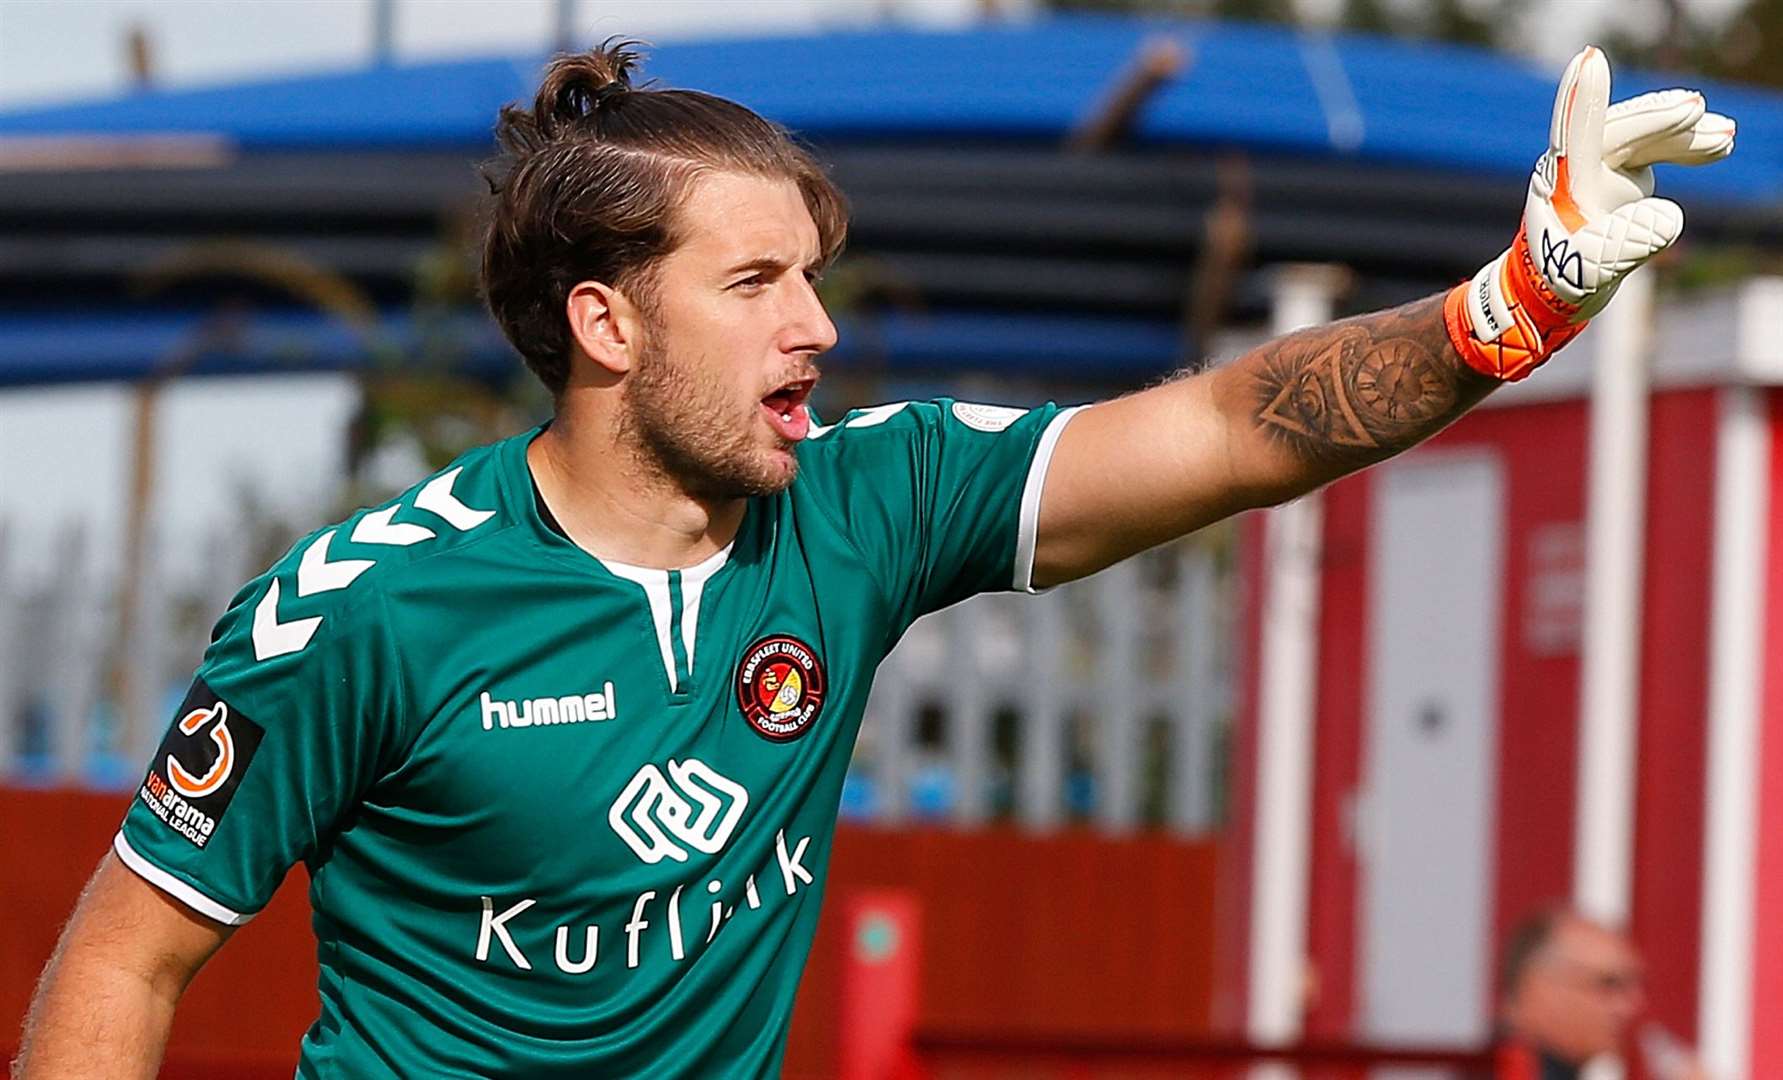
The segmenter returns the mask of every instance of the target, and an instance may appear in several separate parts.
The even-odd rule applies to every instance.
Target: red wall
[[[945,1034],[1187,1038],[1207,1034],[1213,979],[1213,899],[1218,857],[1214,845],[1151,837],[1114,840],[1077,832],[1035,838],[1012,830],[881,830],[844,827],[838,833],[825,912],[794,1018],[785,1075],[823,1077],[834,1075],[841,947],[837,902],[852,890],[890,886],[911,890],[923,911],[920,1025]],[[182,1004],[168,1054],[169,1072],[184,1076],[289,1077],[298,1039],[316,1011],[314,945],[309,929],[305,877],[300,871],[198,976]],[[0,789],[0,881],[8,901],[0,927],[0,1049],[10,1051],[33,986],[84,880],[106,849],[127,804],[127,795]]]
[[[294,1047],[316,1012],[314,945],[309,930],[306,875],[300,870],[287,879],[266,910],[238,931],[191,985],[178,1013],[168,1052],[169,1071],[189,1075],[288,1077],[295,1063]],[[0,788],[0,884],[6,898],[6,916],[0,919],[0,1044],[10,1058],[30,994],[79,892],[110,843],[128,805],[130,795],[58,791],[23,791]]]
[[[1633,931],[1655,975],[1650,993],[1653,1013],[1684,1037],[1694,1036],[1699,918],[1708,622],[1716,403],[1712,390],[1658,393],[1652,401],[1644,589]],[[1493,910],[1496,944],[1516,919],[1541,902],[1570,896],[1577,761],[1579,658],[1576,649],[1544,653],[1533,648],[1526,632],[1531,586],[1530,531],[1544,525],[1584,524],[1587,414],[1582,401],[1476,411],[1432,442],[1439,448],[1489,448],[1504,465],[1507,503],[1500,671],[1502,702]],[[1320,614],[1311,899],[1308,932],[1318,978],[1308,1014],[1309,1035],[1341,1037],[1355,1030],[1357,864],[1345,817],[1363,771],[1371,486],[1366,472],[1327,489]]]
[[[1496,868],[1493,908],[1499,937],[1511,919],[1545,899],[1566,897],[1570,884],[1578,665],[1577,654],[1539,655],[1529,649],[1523,630],[1529,561],[1524,537],[1539,525],[1583,522],[1584,405],[1568,402],[1477,411],[1432,441],[1433,448],[1491,448],[1503,465],[1506,485],[1504,591],[1500,648],[1501,712]],[[1363,772],[1364,721],[1367,707],[1368,573],[1372,495],[1368,472],[1327,488],[1320,609],[1309,943],[1318,980],[1307,1018],[1309,1034],[1340,1038],[1355,1030],[1356,948],[1358,867],[1346,817]]]
[[[1314,731],[1313,825],[1307,947],[1317,973],[1306,1015],[1306,1035],[1317,1038],[1342,1038],[1352,1034],[1358,973],[1355,966],[1357,862],[1347,823],[1349,804],[1361,782],[1368,609],[1367,543],[1372,481],[1366,472],[1328,490],[1324,502],[1325,523],[1318,628],[1319,655],[1315,692],[1318,711]]]
[[[1254,867],[1251,839],[1256,826],[1255,783],[1258,758],[1257,694],[1261,611],[1265,584],[1266,514],[1249,512],[1238,519],[1235,639],[1232,651],[1234,698],[1230,757],[1225,774],[1231,778],[1215,902],[1216,977],[1212,1009],[1213,1030],[1230,1036],[1245,1032],[1249,989],[1248,953],[1250,937],[1251,884]]]
[[[1652,977],[1646,982],[1650,1013],[1692,1044],[1697,1030],[1706,769],[1710,607],[1712,574],[1717,398],[1714,390],[1663,392],[1652,399],[1639,695],[1632,930]]]

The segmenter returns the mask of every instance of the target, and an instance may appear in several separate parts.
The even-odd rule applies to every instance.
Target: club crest
[[[735,686],[739,707],[751,726],[761,735],[776,742],[788,742],[801,736],[812,726],[821,709],[827,687],[824,669],[814,650],[800,640],[789,635],[771,635],[758,640],[746,650],[736,670]]]

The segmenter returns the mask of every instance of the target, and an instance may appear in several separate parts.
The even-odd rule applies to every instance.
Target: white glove
[[[1451,293],[1446,311],[1451,339],[1469,365],[1499,379],[1520,380],[1576,334],[1609,300],[1623,277],[1677,239],[1683,227],[1683,210],[1673,201],[1653,197],[1652,163],[1699,165],[1718,161],[1732,152],[1736,125],[1727,117],[1709,112],[1699,91],[1676,89],[1648,93],[1610,107],[1610,71],[1602,51],[1588,46],[1570,62],[1560,83],[1550,127],[1548,151],[1537,162],[1526,200],[1523,226],[1512,247]]]

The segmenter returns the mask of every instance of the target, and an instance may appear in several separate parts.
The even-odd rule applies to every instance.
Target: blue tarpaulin
[[[817,140],[977,139],[987,141],[1056,141],[1094,111],[1147,40],[1161,34],[1180,40],[1192,60],[1183,75],[1152,96],[1137,119],[1135,138],[1154,146],[1241,147],[1263,153],[1431,168],[1434,184],[1445,171],[1516,178],[1544,147],[1557,72],[1547,66],[1465,47],[1227,23],[1092,16],[1056,16],[949,31],[893,28],[806,36],[672,43],[652,50],[644,72],[665,85],[693,87],[734,98]],[[492,123],[501,105],[531,99],[547,57],[536,55],[399,65],[198,89],[143,92],[105,100],[0,114],[0,140],[8,136],[209,134],[250,151],[363,148],[489,151]],[[1075,370],[1081,342],[1095,341],[1098,370],[1117,375],[1161,370],[1180,354],[1177,330],[1167,323],[1113,318],[1088,320],[984,312],[888,317],[844,331],[841,353],[873,351],[915,366],[959,364],[994,369],[1020,357],[1029,370]],[[136,377],[188,338],[197,315],[0,316],[0,383]],[[1661,187],[1692,205],[1783,206],[1783,95],[1743,87],[1704,85],[1715,107],[1739,121],[1739,149],[1732,159],[1706,170],[1668,169]],[[196,370],[261,371],[297,366],[350,369],[376,360],[364,341],[320,316],[258,316],[231,342],[204,351]],[[513,360],[488,320],[468,318],[460,329],[464,370],[511,370]],[[382,355],[414,356],[420,328],[399,316],[385,321]],[[1676,83],[1674,78],[1621,70],[1615,79],[1618,98]]]
[[[696,87],[741,101],[812,138],[1058,138],[1092,110],[1148,37],[1168,34],[1186,45],[1193,60],[1185,74],[1152,98],[1139,119],[1137,134],[1152,143],[1220,145],[1514,175],[1526,171],[1544,144],[1556,76],[1547,66],[1467,47],[1226,23],[1087,16],[1057,16],[957,30],[884,29],[805,36],[671,43],[652,50],[645,72],[667,85]],[[0,114],[0,135],[216,133],[249,150],[363,146],[488,149],[495,111],[503,104],[531,98],[547,57],[538,55],[382,67],[186,90],[141,93],[95,102]],[[1783,94],[1727,85],[1705,85],[1716,108],[1737,117],[1741,148],[1732,160],[1705,171],[1672,170],[1665,187],[1698,200],[1783,203]],[[1616,81],[1617,97],[1675,84],[1677,77],[1622,70]]]

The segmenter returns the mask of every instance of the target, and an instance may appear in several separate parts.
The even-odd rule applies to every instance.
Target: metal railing
[[[1185,833],[1205,832],[1220,816],[1221,747],[1230,709],[1227,612],[1229,584],[1215,549],[1198,541],[1171,545],[1039,596],[988,594],[916,622],[880,668],[858,746],[852,783],[869,787],[862,815],[889,821],[934,817],[968,825],[1004,816],[1041,830],[1084,819],[1111,833],[1157,823]]]
[[[1217,544],[1198,539],[1175,544],[1039,596],[987,595],[924,618],[914,625],[879,670],[844,799],[846,817],[878,821],[940,820],[965,825],[1010,818],[1040,831],[1083,820],[1115,833],[1153,825],[1196,834],[1220,819],[1221,748],[1229,711],[1226,611],[1229,588]],[[101,569],[100,538],[72,524],[56,533],[49,558],[27,570],[0,529],[0,776],[14,783],[125,786],[134,782],[188,684],[215,620],[239,586],[257,572],[268,548],[232,529],[204,537],[199,558],[166,559],[166,537],[149,537],[136,599],[135,627],[122,628],[117,573]]]

